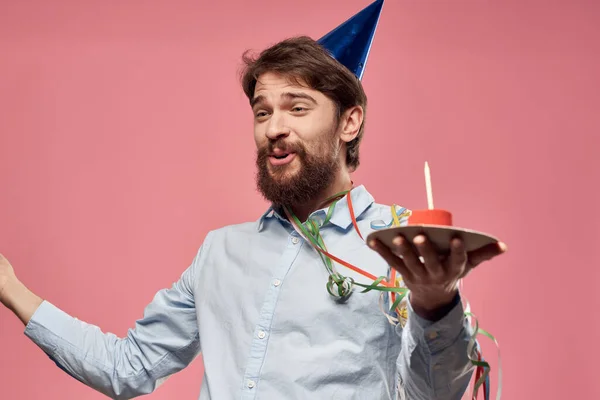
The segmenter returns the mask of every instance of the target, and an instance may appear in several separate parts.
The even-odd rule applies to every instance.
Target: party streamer
[[[400,323],[403,327],[407,318],[407,310],[406,301],[409,290],[403,285],[402,276],[396,277],[396,272],[394,268],[390,268],[390,277],[383,276],[377,277],[329,253],[320,232],[320,228],[328,223],[332,216],[335,206],[340,199],[346,196],[353,225],[360,238],[364,240],[357,223],[352,204],[350,189],[336,194],[325,200],[324,204],[331,202],[324,221],[320,223],[310,218],[303,224],[288,207],[284,207],[284,211],[296,231],[315,248],[320,256],[329,275],[326,287],[329,294],[335,297],[345,298],[351,294],[355,286],[362,287],[361,294],[374,290],[381,291],[380,307],[386,317],[393,324]],[[478,320],[470,310],[470,306],[467,300],[464,314],[468,322],[474,329],[468,343],[468,357],[472,365],[476,367],[472,396],[473,400],[477,399],[480,388],[483,388],[484,400],[489,400],[489,377],[490,365],[483,358],[476,339],[479,334],[483,335],[493,341],[498,351],[498,388],[495,400],[500,400],[502,388],[502,374],[499,345],[494,336],[479,327]],[[401,219],[409,217],[411,211],[393,204],[391,208],[392,220],[387,224],[382,221],[371,222],[371,228],[375,230],[401,226]],[[345,276],[336,269],[334,262],[352,270],[372,280],[371,284],[358,283],[354,278]],[[383,308],[382,299],[385,294],[389,295],[391,306],[387,312]],[[462,279],[460,283],[462,289]]]

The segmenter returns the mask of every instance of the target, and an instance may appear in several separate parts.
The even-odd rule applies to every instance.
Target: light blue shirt
[[[25,328],[25,334],[42,349],[64,370],[78,380],[112,398],[125,399],[152,392],[170,375],[186,367],[197,355],[202,354],[205,370],[199,398],[203,400],[362,399],[459,400],[467,388],[473,369],[467,357],[467,345],[471,331],[460,302],[441,320],[434,323],[424,320],[415,314],[409,304],[407,324],[391,324],[381,310],[379,290],[362,293],[359,286],[345,302],[336,301],[326,290],[328,274],[316,250],[297,233],[286,219],[270,208],[258,221],[229,226],[209,232],[193,261],[171,288],[159,291],[133,329],[123,339],[102,331],[97,327],[74,318],[47,301],[43,302]],[[353,227],[345,197],[336,204],[331,221],[321,228],[321,234],[330,253],[377,276],[390,274],[389,267],[380,255],[368,247]],[[378,204],[362,185],[351,191],[355,214],[364,239],[372,230],[371,221],[391,221],[391,207]],[[368,279],[338,265],[338,272],[364,283],[371,283]],[[310,217],[323,222],[326,209],[313,212]],[[390,307],[386,299],[382,308]]]

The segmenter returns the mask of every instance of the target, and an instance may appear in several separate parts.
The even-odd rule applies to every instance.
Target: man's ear
[[[363,108],[357,105],[346,110],[342,115],[340,121],[340,138],[343,142],[347,143],[355,139],[358,134],[363,122],[364,116]]]

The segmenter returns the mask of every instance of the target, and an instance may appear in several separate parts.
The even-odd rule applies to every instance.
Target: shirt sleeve
[[[398,380],[397,389],[397,399],[426,400],[432,399],[445,400],[458,400],[462,399],[471,378],[474,368],[468,357],[468,344],[473,330],[470,326],[464,314],[464,309],[459,297],[457,304],[452,308],[450,312],[439,321],[433,322],[425,320],[417,315],[408,300],[408,318],[404,329],[397,325],[397,332],[402,338],[402,345],[400,354],[397,361]]]
[[[187,366],[200,353],[198,324],[196,318],[193,284],[202,248],[194,260],[172,287],[158,292],[150,304],[146,306],[143,316],[127,334],[123,339],[111,333],[104,333],[97,326],[78,320],[47,301],[42,303],[26,326],[24,333],[38,346],[65,372],[90,387],[114,399],[128,399],[153,392],[167,377]]]

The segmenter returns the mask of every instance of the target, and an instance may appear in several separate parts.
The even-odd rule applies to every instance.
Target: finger
[[[442,277],[445,273],[443,266],[439,259],[438,254],[439,254],[434,244],[424,235],[418,235],[412,240],[424,261],[425,271],[433,277]]]
[[[404,236],[400,235],[393,240],[393,244],[395,245],[395,252],[401,255],[404,263],[414,274],[421,274],[424,267],[420,259],[419,258],[419,254],[411,243]]]
[[[463,240],[459,238],[452,238],[450,245],[450,254],[448,258],[448,269],[450,273],[453,277],[462,277],[465,273],[468,256],[464,244]]]
[[[393,240],[393,244],[395,245],[395,251],[402,256],[402,261],[412,280],[421,280],[427,276],[424,265],[419,258],[419,254],[412,244],[404,237],[400,235]]]
[[[382,243],[378,239],[374,239],[368,243],[371,248],[379,253],[389,265],[398,271],[404,278],[404,279],[411,280],[413,277],[410,271],[407,269],[405,264],[402,259],[394,254],[390,248]]]
[[[501,242],[497,242],[485,246],[481,248],[468,253],[468,257],[469,263],[471,268],[475,267],[482,263],[482,262],[487,261],[507,251],[507,247],[505,243]]]

